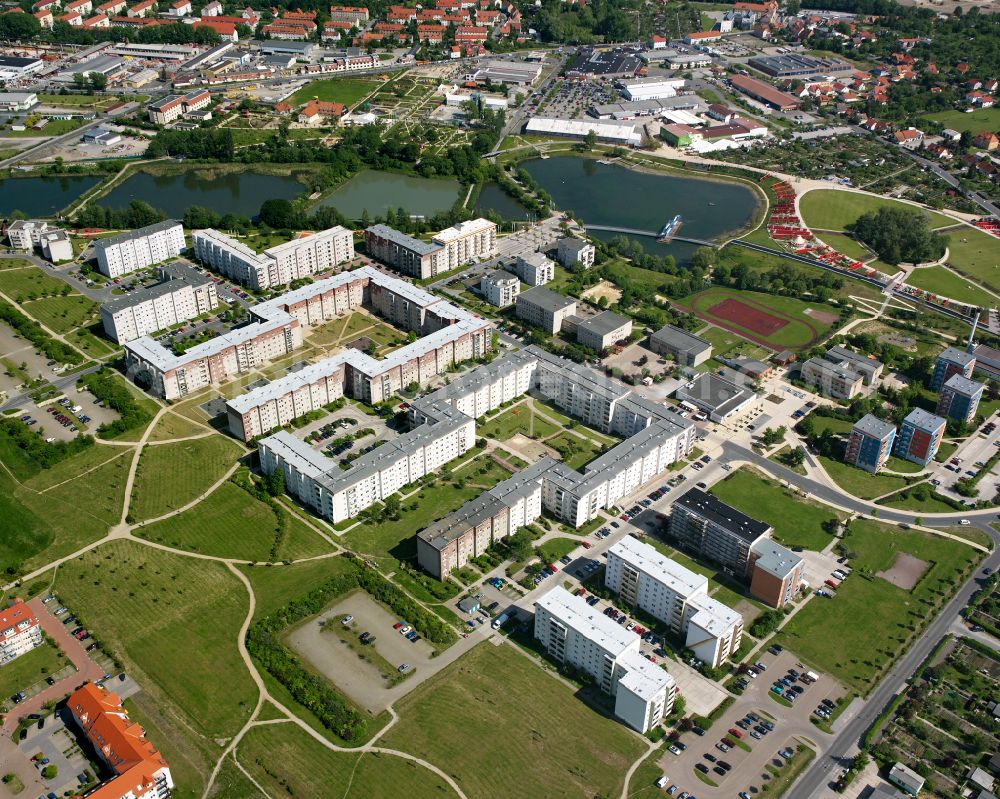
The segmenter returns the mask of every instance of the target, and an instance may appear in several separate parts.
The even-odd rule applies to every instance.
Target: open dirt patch
[[[534,462],[546,456],[553,457],[558,460],[561,459],[561,455],[553,449],[538,441],[529,438],[521,433],[516,433],[512,438],[508,439],[505,443],[507,447],[517,452],[522,457],[530,462]]]
[[[620,299],[623,292],[608,281],[602,281],[583,292],[581,296],[584,299],[591,299],[596,301],[603,297],[607,299],[609,305],[615,305]]]
[[[788,321],[734,299],[729,298],[707,309],[707,313],[720,319],[732,322],[763,337],[772,335],[786,326]]]
[[[912,590],[929,567],[929,563],[914,556],[906,553],[898,553],[894,562],[890,569],[878,572],[877,576],[896,586],[906,590]]]
[[[821,311],[813,308],[808,308],[803,312],[812,318],[825,325],[830,325],[839,320],[839,315],[834,313]]]

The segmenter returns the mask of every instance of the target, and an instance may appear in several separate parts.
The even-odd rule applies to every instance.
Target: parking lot
[[[319,615],[294,629],[287,637],[288,643],[302,658],[339,688],[359,706],[376,715],[409,690],[410,677],[398,683],[397,669],[404,664],[410,664],[407,673],[411,676],[431,669],[433,646],[423,639],[408,640],[394,625],[401,621],[363,591],[355,591]],[[354,634],[368,633],[375,638],[368,645],[381,657],[364,660],[342,641],[334,630],[324,631],[323,627],[329,620]],[[378,662],[384,659],[393,672],[386,675]],[[348,617],[352,617],[346,626],[341,623]]]
[[[786,759],[778,753],[801,743],[814,749],[831,737],[809,721],[824,699],[833,704],[844,694],[843,688],[829,677],[821,674],[811,684],[801,676],[810,671],[791,653],[784,650],[775,655],[765,650],[756,661],[767,667],[756,678],[748,679],[748,688],[702,737],[691,731],[680,736],[685,748],[675,753],[667,750],[658,763],[671,784],[678,785],[676,795],[685,790],[701,799],[719,797],[731,798],[744,791],[751,796],[759,795],[772,776],[766,767],[770,764],[780,767]],[[801,691],[793,705],[788,707],[769,696],[773,684],[779,678],[786,678]],[[801,674],[795,681],[788,678],[789,668]],[[702,772],[702,779],[695,774],[695,768]]]

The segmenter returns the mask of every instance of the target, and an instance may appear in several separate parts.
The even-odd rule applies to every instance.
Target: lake
[[[30,217],[49,217],[55,215],[84,193],[98,184],[102,178],[98,176],[65,176],[53,177],[11,178],[0,182],[0,213],[7,215],[18,209]]]
[[[181,218],[188,207],[198,205],[222,214],[232,213],[238,216],[254,217],[266,199],[293,199],[305,193],[306,187],[292,176],[270,175],[251,172],[231,172],[221,173],[198,169],[179,174],[157,175],[141,172],[129,178],[98,201],[99,205],[110,208],[124,208],[134,199],[143,200],[173,218]]]
[[[594,159],[577,156],[554,156],[547,159],[533,159],[521,165],[551,196],[559,210],[572,210],[581,222],[642,230],[658,231],[677,214],[681,214],[683,222],[677,235],[712,241],[747,224],[752,218],[758,199],[750,188],[731,182],[638,171],[614,164],[600,164]],[[677,242],[663,244],[648,236],[629,236],[654,255],[672,255],[679,261],[688,260],[698,245]],[[620,234],[606,231],[593,231],[590,235],[606,241]]]
[[[390,172],[363,170],[355,175],[331,194],[320,201],[319,206],[333,206],[349,219],[360,220],[365,209],[370,217],[383,216],[388,208],[403,209],[410,215],[427,216],[450,209],[459,197],[460,184],[455,180],[426,178]]]
[[[526,218],[527,210],[516,200],[508,194],[496,183],[490,182],[484,186],[475,205],[475,211],[484,214],[489,211],[493,211],[505,220],[522,221]]]

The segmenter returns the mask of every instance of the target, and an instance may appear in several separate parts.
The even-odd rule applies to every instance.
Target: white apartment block
[[[42,631],[38,619],[33,616],[28,606],[19,599],[15,599],[13,603],[0,611],[0,666],[30,651],[42,643]]]
[[[640,654],[640,637],[627,630],[561,587],[555,587],[535,602],[534,635],[555,661],[568,664],[589,674],[601,689],[615,699],[615,716],[642,734],[656,726],[671,712],[677,692],[676,683],[666,669],[650,662]]]
[[[186,247],[183,228],[180,222],[169,220],[105,239],[96,239],[94,244],[100,272],[112,279],[162,262],[183,252]]]
[[[553,280],[555,275],[555,263],[541,253],[537,252],[518,257],[513,265],[513,270],[522,282],[534,287],[543,285]]]
[[[519,293],[520,282],[517,277],[500,270],[496,270],[482,275],[480,279],[480,291],[488,302],[495,306],[502,308],[514,304]]]
[[[211,229],[198,230],[193,233],[192,240],[196,257],[211,268],[243,284],[259,289],[282,285],[335,267],[355,257],[352,232],[340,226],[336,226],[327,230],[298,238],[271,248],[259,254],[251,248],[227,235]]]
[[[568,267],[578,260],[584,267],[589,268],[595,264],[596,248],[588,242],[574,237],[565,237],[558,240],[557,248],[557,257],[561,266]]]
[[[45,220],[16,220],[9,225],[7,230],[10,243],[13,249],[31,252],[35,247],[40,245],[42,234],[50,228]]]
[[[125,343],[195,318],[214,310],[218,305],[217,287],[213,281],[183,263],[174,263],[161,269],[162,282],[148,288],[142,289],[121,297],[114,298],[102,305],[101,314],[104,329],[109,338],[119,343]]]
[[[52,229],[40,234],[40,244],[44,257],[54,264],[65,262],[73,259],[74,255],[72,242],[68,233],[62,229]]]
[[[452,270],[472,261],[486,259],[495,255],[497,251],[497,225],[486,219],[480,218],[463,222],[441,231],[433,237],[433,242],[444,248],[444,271]]]
[[[708,580],[670,559],[651,546],[626,536],[609,549],[604,583],[625,601],[667,624],[675,635],[686,636],[685,646],[693,651],[696,657],[716,668],[740,648],[743,630],[743,620],[740,614],[708,596]]]

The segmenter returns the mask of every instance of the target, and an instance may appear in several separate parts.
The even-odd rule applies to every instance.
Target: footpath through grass
[[[401,749],[445,767],[469,797],[544,797],[619,796],[625,771],[646,750],[643,742],[618,723],[599,714],[574,695],[574,691],[509,645],[480,645],[418,687],[395,706],[401,720],[380,740],[383,746]]]
[[[827,672],[864,696],[917,637],[926,624],[954,593],[961,581],[978,563],[982,555],[969,547],[933,535],[865,520],[854,520],[841,546],[851,557],[852,575],[840,584],[833,599],[814,597],[781,630],[776,640],[819,671]],[[911,591],[899,587],[876,575],[891,569],[903,553],[925,563],[925,569]]]
[[[722,481],[711,487],[710,492],[721,500],[752,517],[768,523],[774,528],[774,539],[788,547],[796,546],[818,551],[824,549],[832,539],[832,535],[823,531],[822,524],[839,516],[835,511],[797,496],[793,492],[749,467],[743,467],[731,473]]]
[[[941,266],[934,266],[914,270],[905,281],[908,285],[961,302],[976,306],[987,307],[996,302],[995,298],[982,289],[962,277]]]

